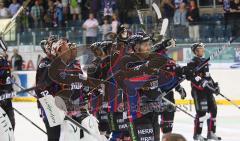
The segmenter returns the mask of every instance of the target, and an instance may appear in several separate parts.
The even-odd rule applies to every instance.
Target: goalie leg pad
[[[14,136],[13,129],[10,121],[8,117],[8,116],[4,110],[0,107],[0,141],[15,141]]]

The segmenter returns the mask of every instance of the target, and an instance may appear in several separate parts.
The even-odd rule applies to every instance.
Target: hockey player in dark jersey
[[[0,97],[2,94],[9,93],[13,92],[13,89],[11,79],[11,69],[10,64],[7,59],[7,53],[6,55],[7,47],[7,46],[4,41],[0,38],[1,41],[0,46],[3,51],[0,55]],[[14,112],[11,99],[10,97],[9,99],[7,99],[0,101],[0,106],[6,113],[7,114],[10,121],[14,130],[15,126],[15,119]]]
[[[102,135],[105,135],[108,139],[110,132],[110,130],[108,122],[107,103],[107,98],[105,90],[105,86],[106,85],[102,84],[98,86],[93,90],[90,89],[91,93],[89,98],[90,112],[95,116],[96,116],[99,121],[99,129]],[[109,70],[110,66],[110,53],[113,41],[102,41],[104,42],[99,42],[93,43],[90,47],[94,52],[96,60],[95,58],[90,66],[92,67],[88,69],[88,76],[92,77],[96,79],[100,79],[105,80],[107,76],[107,71]]]
[[[169,57],[167,53],[168,49],[176,46],[176,43],[174,39],[167,39],[160,43],[156,44],[151,49],[159,55],[167,59],[167,63],[165,66],[164,70],[165,70],[172,73],[172,74],[176,76],[177,79],[181,79],[183,77],[182,68],[178,65],[176,63],[173,59]],[[163,101],[164,105],[169,108],[163,109],[165,110],[161,112],[161,127],[163,134],[167,134],[172,132],[173,124],[174,122],[175,108]],[[179,84],[175,89],[180,95],[181,97],[181,99],[185,99],[186,95],[186,92],[184,88]],[[166,98],[173,103],[175,103],[174,95],[173,91],[171,91],[164,97]]]
[[[124,55],[128,54],[127,41],[131,33],[127,28],[125,25],[121,25],[118,27],[117,36],[116,40],[117,38],[116,46],[111,52],[111,67],[107,73],[109,77],[114,76],[110,80],[111,82],[115,84],[115,89],[114,87],[110,88],[106,88],[109,94],[108,101],[109,122],[112,133],[112,135],[110,141],[121,140],[127,141],[130,140],[130,136],[128,130],[129,130],[128,125],[128,120],[126,116],[127,115],[126,108],[124,105],[125,96],[120,84],[118,80],[117,82],[115,78],[119,73],[120,69],[120,61]]]
[[[165,74],[160,76],[162,77],[159,83],[158,79],[159,71],[167,62],[166,59],[156,54],[150,54],[151,50],[150,42],[150,37],[145,34],[138,34],[140,33],[130,36],[128,43],[129,47],[135,52],[130,54],[123,57],[120,63],[121,70],[122,72],[118,79],[123,82],[123,87],[126,98],[125,100],[126,102],[128,112],[126,116],[128,117],[129,121],[129,131],[132,141],[146,140],[153,141],[160,141],[160,126],[158,123],[158,119],[159,111],[148,109],[143,109],[147,107],[148,101],[154,101],[159,99],[160,95],[158,89],[158,85],[164,81],[171,79],[169,74],[165,76],[166,72],[160,72]]]
[[[48,75],[48,70],[54,57],[55,53],[52,48],[53,44],[57,42],[58,40],[56,36],[50,36],[47,40],[43,40],[41,43],[41,46],[43,50],[46,55],[46,57],[41,60],[38,66],[36,76],[36,84],[38,87],[35,91],[38,97],[40,98],[46,95],[50,95],[48,94],[54,95],[59,91],[61,90],[61,86],[50,79]],[[60,137],[60,126],[50,127],[47,119],[43,109],[39,102],[38,103],[38,104],[40,115],[43,119],[46,129],[48,138],[48,141],[59,141]]]
[[[218,83],[213,80],[209,72],[209,66],[207,63],[206,65],[192,76],[190,80],[191,80],[191,86],[192,90],[191,93],[194,100],[196,112],[196,117],[194,123],[195,126],[194,131],[194,137],[193,135],[194,140],[199,141],[203,141],[209,139],[218,141],[222,139],[220,138],[215,135],[216,129],[216,127],[217,107],[214,95],[220,93]],[[206,59],[204,57],[205,49],[205,45],[202,43],[196,43],[192,45],[191,49],[195,56],[187,65],[188,68],[193,70],[198,66],[203,63]],[[210,118],[207,120],[208,130],[207,139],[205,138],[201,135],[204,121],[206,114],[210,114]]]

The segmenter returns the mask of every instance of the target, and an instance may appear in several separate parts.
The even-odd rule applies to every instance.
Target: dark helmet
[[[204,44],[200,42],[201,43],[194,43],[191,47],[192,52],[195,54],[196,49],[201,48],[205,48],[205,44]]]
[[[113,45],[113,41],[109,40],[105,40],[107,41],[102,41],[101,43],[101,47],[102,51],[109,55],[112,49]]]
[[[117,31],[117,40],[119,41],[126,42],[129,37],[131,34],[131,33],[127,28],[125,25],[119,25]]]
[[[111,40],[107,40],[100,42],[96,42],[91,45],[90,48],[94,53],[96,50],[100,50],[107,54],[108,54],[113,46],[113,41]]]
[[[135,47],[137,44],[141,44],[142,43],[150,40],[150,37],[146,34],[142,32],[138,32],[138,33],[131,36],[129,38],[127,41],[128,45],[128,47],[133,49],[133,51],[135,51]]]

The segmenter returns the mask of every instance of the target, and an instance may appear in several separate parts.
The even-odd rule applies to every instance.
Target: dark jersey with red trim
[[[0,91],[3,91],[0,94],[0,95],[4,93],[13,91],[12,85],[11,82],[11,70],[9,62],[4,58],[6,57],[0,56]]]
[[[39,86],[35,91],[38,97],[42,97],[46,94],[47,94],[46,92],[47,90],[49,95],[50,94],[54,96],[60,89],[61,91],[61,86],[50,79],[49,75],[48,74],[48,68],[50,67],[51,63],[50,59],[46,58],[43,58],[40,62],[37,69],[36,78],[36,85]],[[45,94],[44,93],[45,90]]]
[[[204,80],[211,81],[213,81],[212,77],[210,76],[209,69],[209,64],[207,64],[197,72],[195,76],[194,76],[190,79],[191,83],[191,87],[194,89],[196,89],[202,91],[209,91],[201,86],[201,85]],[[206,58],[204,58],[194,57],[187,65],[187,67],[193,70],[201,64],[206,61]]]
[[[61,90],[61,86],[53,81],[52,81],[48,75],[48,68],[49,68],[51,64],[51,60],[50,59],[46,57],[41,60],[38,66],[36,74],[36,83],[37,89],[35,89],[35,92],[38,97],[39,98],[40,98],[46,95],[51,95],[55,96],[56,93]],[[46,117],[44,111],[41,106],[39,102],[38,103],[39,110],[40,112],[40,116],[44,118],[42,119],[46,119]]]
[[[126,96],[128,108],[128,114],[134,119],[140,118],[142,115],[141,107],[142,101],[141,97],[145,97],[145,101],[148,100],[152,101],[157,100],[160,95],[158,94],[160,94],[158,90],[159,86],[164,85],[166,81],[167,82],[172,78],[170,74],[165,71],[161,69],[166,65],[167,61],[166,59],[156,54],[152,54],[148,57],[144,59],[138,56],[138,54],[130,54],[122,58],[120,63],[121,71],[122,72],[119,76],[118,80],[123,82],[123,88]]]

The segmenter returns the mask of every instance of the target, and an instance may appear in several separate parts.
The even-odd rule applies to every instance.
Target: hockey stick
[[[220,92],[218,95],[222,96],[224,98],[233,105],[239,109],[240,109],[240,106],[239,106],[231,100],[222,94]]]
[[[158,19],[162,19],[162,15],[160,9],[159,8],[155,2],[154,3],[153,1],[152,6],[155,11],[157,15]]]
[[[140,10],[136,9],[140,23],[140,26],[143,32],[146,33],[145,29],[146,31],[146,28],[143,22],[142,14]]]
[[[211,60],[219,56],[224,50],[230,46],[232,42],[239,38],[239,36],[238,38],[239,34],[238,36],[233,38],[228,41],[225,45],[221,47],[216,51],[209,56],[205,61],[194,69],[194,72],[197,72],[201,69]]]
[[[22,93],[24,93],[35,90],[37,87],[36,86],[26,89],[16,92],[5,93],[0,96],[0,101],[7,99],[12,98]],[[35,95],[34,97],[36,97]]]
[[[20,115],[25,119],[31,123],[33,125],[44,133],[47,134],[46,131],[45,131],[37,125],[31,120],[28,118],[23,114],[15,108],[13,108],[15,112],[16,112]]]
[[[26,3],[23,4],[16,13],[15,13],[11,19],[5,26],[1,32],[1,35],[0,36],[3,36],[6,31],[9,30],[10,25],[14,22],[19,15],[26,7],[30,2],[32,0],[27,0]]]
[[[68,120],[81,129],[85,132],[94,137],[97,137],[87,129],[84,127],[79,123],[67,115],[66,114],[64,119]],[[13,84],[14,84],[18,87],[24,90],[25,89],[18,84],[14,82]],[[34,96],[34,95],[28,92],[30,95]],[[37,99],[39,98],[37,97],[36,97]]]
[[[169,20],[166,18],[162,19],[162,15],[160,10],[156,3],[154,2],[153,1],[152,6],[157,16],[158,22],[162,22],[162,26],[160,32],[159,30],[160,36],[160,37],[162,40],[167,30],[169,24]]]
[[[231,44],[233,40],[232,40],[227,43],[227,44],[220,48],[209,57],[202,63],[196,67],[194,69],[192,73],[196,75],[196,73],[200,71],[210,60],[215,58],[220,55],[223,51],[224,50]],[[182,78],[175,87],[179,86],[186,78]],[[162,95],[162,97],[165,97],[170,91]]]
[[[202,63],[196,67],[195,68],[193,71],[194,75],[195,74],[199,71],[211,60],[217,57],[222,53],[223,53],[224,50],[231,45],[231,43],[237,39],[239,37],[236,37],[228,41],[225,45],[221,47],[215,52],[211,55]],[[240,109],[240,107],[233,102],[229,99],[223,95],[221,94],[219,94],[223,97],[238,108]],[[186,78],[182,78],[174,88],[175,88],[181,84]],[[170,91],[166,92],[164,92],[162,96],[163,97],[164,97],[168,94],[169,94]]]
[[[194,116],[183,109],[170,101],[164,97],[162,97],[163,100],[175,107],[186,114],[195,119],[195,116]]]

